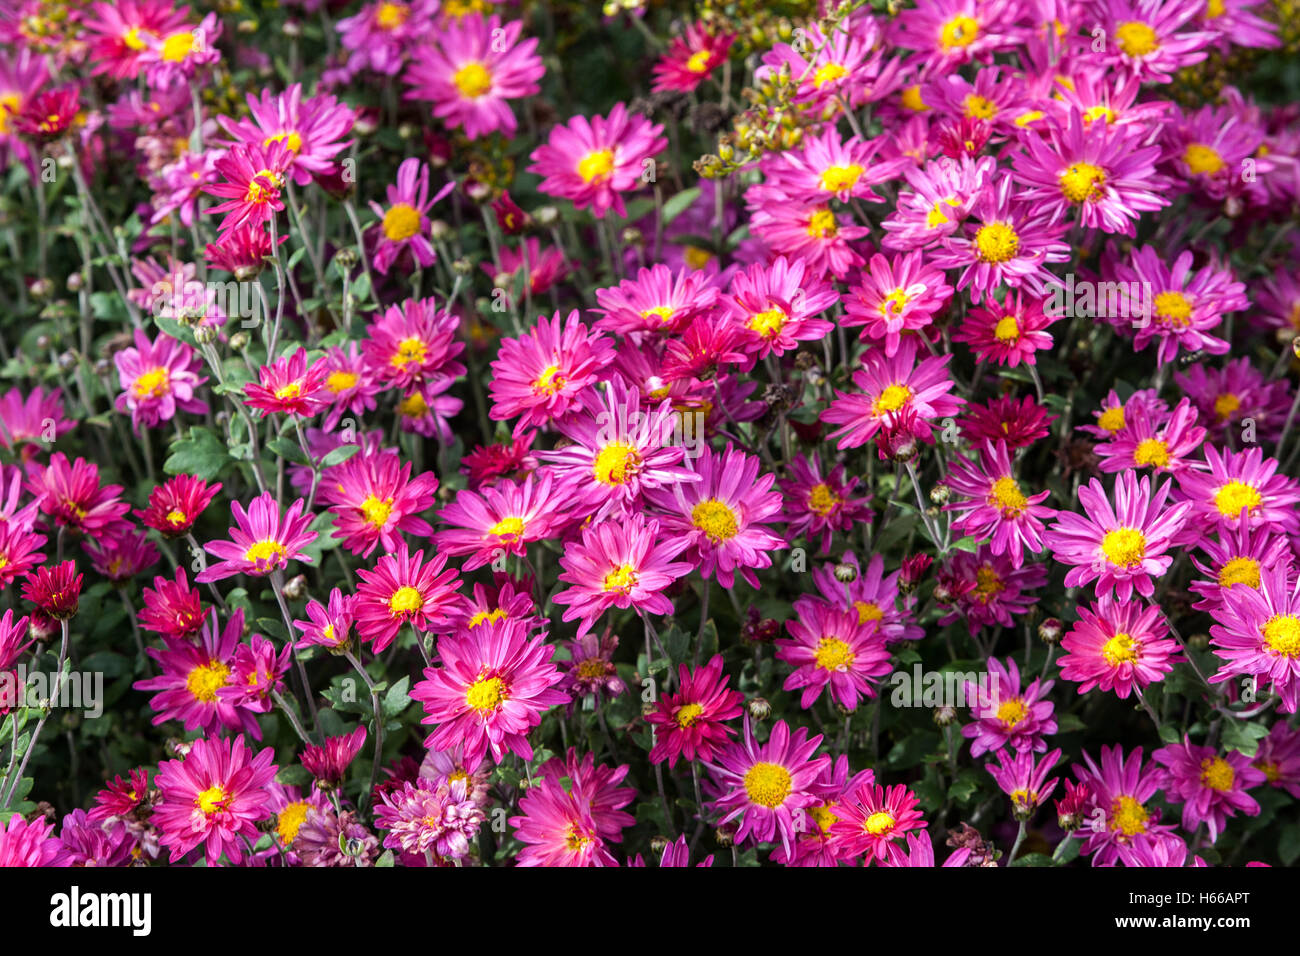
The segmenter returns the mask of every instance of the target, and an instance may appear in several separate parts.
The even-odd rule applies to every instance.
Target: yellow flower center
[[[191,32],[187,31],[170,35],[164,42],[160,54],[161,58],[166,62],[177,63],[183,62],[192,51],[194,44],[194,37]]]
[[[300,152],[302,145],[302,139],[299,133],[292,131],[286,131],[267,138],[263,141],[264,148],[275,142],[283,142],[288,150],[295,154]]]
[[[1217,418],[1221,420],[1226,420],[1241,407],[1241,399],[1236,394],[1230,393],[1223,393],[1216,397],[1213,407]]]
[[[1223,15],[1225,11],[1225,7],[1224,0],[1207,0],[1206,11],[1206,17],[1209,19],[1215,19]]]
[[[550,365],[542,371],[538,377],[532,384],[534,391],[552,396],[565,387],[567,380],[565,376],[561,374],[558,365]]]
[[[1155,296],[1153,304],[1157,320],[1166,324],[1185,326],[1189,323],[1192,312],[1192,305],[1189,299],[1181,293],[1176,291],[1164,291]]]
[[[605,575],[603,581],[603,591],[617,591],[627,595],[631,590],[637,583],[638,575],[636,570],[632,565],[624,564],[615,568]]]
[[[894,384],[885,388],[876,399],[873,404],[873,413],[879,415],[897,411],[907,403],[912,395],[911,391],[906,385]]]
[[[1153,466],[1158,468],[1167,467],[1171,459],[1167,445],[1164,441],[1153,438],[1147,438],[1140,442],[1134,452],[1134,460],[1138,466]]]
[[[195,805],[207,817],[225,809],[227,804],[231,799],[231,794],[219,784],[215,784],[196,795]]]
[[[471,62],[464,65],[453,74],[453,82],[462,95],[473,100],[489,92],[492,86],[492,75],[481,63]]]
[[[840,671],[847,670],[856,657],[849,645],[844,641],[835,637],[824,637],[819,641],[815,654],[816,663],[819,668],[829,671]]]
[[[278,194],[281,183],[281,179],[277,174],[270,170],[263,169],[258,171],[250,180],[244,199],[245,203],[258,204],[265,204]]]
[[[963,14],[952,18],[942,25],[940,32],[940,45],[946,49],[957,47],[963,48],[968,46],[977,40],[979,35],[979,23],[973,18]]]
[[[762,337],[769,339],[777,335],[784,326],[788,318],[787,314],[779,308],[774,308],[752,315],[748,321],[747,327]]]
[[[995,118],[998,113],[998,108],[994,102],[985,97],[973,93],[966,96],[964,102],[965,113],[968,118],[990,120]]]
[[[296,398],[300,396],[301,392],[301,387],[299,383],[295,382],[291,382],[274,391],[274,397],[282,400]]]
[[[326,385],[329,390],[335,393],[340,393],[356,386],[359,381],[359,374],[348,371],[341,370],[332,372],[327,378]]]
[[[840,819],[830,809],[831,804],[824,804],[809,808],[807,812],[817,825],[822,834],[827,834],[831,826]]]
[[[703,711],[702,705],[695,703],[687,703],[679,708],[674,715],[674,719],[678,726],[685,729],[693,726],[698,720]]]
[[[1292,658],[1300,657],[1300,618],[1294,615],[1275,615],[1266,622],[1261,630],[1266,642],[1273,651],[1280,655]]]
[[[711,542],[716,544],[734,537],[738,534],[738,516],[728,505],[715,498],[708,498],[695,505],[691,513],[692,524],[704,532]]]
[[[1253,486],[1233,479],[1216,490],[1214,497],[1215,504],[1219,512],[1225,517],[1234,518],[1239,516],[1244,507],[1251,513],[1262,503],[1262,497],[1259,491]]]
[[[1239,584],[1243,584],[1253,589],[1258,589],[1260,585],[1260,563],[1251,557],[1239,556],[1231,559],[1224,564],[1217,576],[1217,581],[1220,586],[1229,587]]]
[[[976,585],[973,592],[980,601],[985,604],[995,595],[1005,590],[1005,585],[995,570],[991,566],[985,565],[978,568],[976,572]]]
[[[140,375],[134,385],[135,394],[139,398],[152,397],[156,398],[161,397],[167,393],[170,387],[168,370],[163,367],[155,367]]]
[[[863,601],[854,601],[853,606],[858,612],[859,623],[864,624],[870,621],[878,621],[882,620],[884,616],[884,612],[879,605],[873,602]]]
[[[842,500],[831,490],[830,486],[823,482],[813,486],[809,493],[807,504],[811,511],[826,517]]]
[[[380,5],[375,18],[377,25],[381,28],[387,30],[393,30],[405,23],[409,15],[409,9],[406,5],[388,2],[384,2]]]
[[[1114,635],[1103,645],[1102,654],[1106,661],[1112,666],[1117,666],[1123,662],[1135,663],[1139,656],[1132,636],[1122,632]]]
[[[1149,815],[1144,806],[1131,796],[1125,794],[1115,799],[1112,804],[1110,828],[1119,831],[1126,837],[1130,837],[1146,831]]]
[[[276,832],[284,846],[288,846],[292,844],[312,807],[307,801],[300,800],[290,803],[279,812],[276,823]]]
[[[1116,112],[1108,106],[1102,105],[1094,105],[1086,110],[1083,115],[1085,123],[1090,123],[1099,118],[1104,118],[1108,126],[1114,124],[1117,118]]]
[[[675,311],[672,307],[666,306],[658,306],[650,309],[645,310],[640,313],[641,318],[647,319],[653,316],[658,318],[661,322],[666,324],[674,317]]]
[[[920,84],[913,84],[903,89],[901,96],[901,103],[904,108],[914,112],[921,112],[926,111],[930,108],[924,103],[921,93]]]
[[[269,539],[256,542],[245,551],[245,560],[253,563],[262,562],[282,562],[287,560],[287,550],[279,541]]]
[[[1021,698],[1012,698],[999,704],[996,718],[1008,728],[1012,728],[1027,718],[1028,710]]]
[[[882,299],[878,309],[881,315],[887,318],[898,316],[902,314],[910,300],[906,290],[898,288]]]
[[[879,811],[870,815],[865,821],[863,825],[864,832],[878,836],[890,832],[894,826],[896,821],[892,815],[884,811]]]
[[[1159,43],[1157,35],[1153,29],[1145,23],[1137,21],[1128,21],[1120,24],[1116,31],[1117,41],[1123,53],[1127,56],[1136,58],[1145,56],[1150,54],[1159,48]]]
[[[186,688],[196,700],[205,703],[216,702],[218,689],[226,685],[230,672],[229,667],[219,661],[211,660],[207,664],[197,666],[190,671],[186,679]]]
[[[392,510],[393,498],[379,499],[372,494],[366,497],[360,506],[360,510],[365,520],[379,529],[383,529],[386,525]]]
[[[1010,517],[1018,515],[1024,511],[1028,504],[1027,500],[1016,480],[1006,475],[993,483],[989,496],[989,504],[1001,508],[1004,515]]]
[[[507,616],[507,612],[501,608],[497,608],[489,611],[481,611],[472,616],[467,626],[471,628],[478,626],[484,623],[491,623],[503,619]]]
[[[615,155],[612,149],[603,149],[588,153],[579,162],[577,168],[578,173],[587,184],[598,180],[602,181],[608,178],[613,171],[615,160]]]
[[[608,670],[606,663],[602,658],[588,658],[580,663],[576,669],[578,674],[581,679],[589,681],[596,680],[602,678],[607,674]]]
[[[143,51],[146,47],[146,43],[140,38],[140,27],[131,27],[121,37],[121,42],[129,49],[136,52]]]
[[[976,232],[975,241],[978,257],[986,263],[1003,263],[1015,257],[1019,249],[1019,236],[1010,225],[1003,223],[992,223],[983,226]]]
[[[744,784],[748,799],[753,803],[772,808],[779,806],[784,802],[791,790],[792,779],[790,773],[782,766],[768,762],[757,762],[745,773]]]
[[[1105,172],[1099,167],[1083,161],[1069,165],[1060,175],[1060,187],[1063,194],[1069,201],[1077,204],[1086,201],[1097,201],[1103,198],[1104,194],[1102,187],[1106,179]]]
[[[827,208],[823,207],[814,212],[810,218],[806,233],[813,238],[834,238],[837,234],[837,225],[834,213]]]
[[[429,410],[429,405],[421,393],[416,391],[405,397],[397,406],[399,412],[403,417],[420,418],[427,414]]]
[[[1102,540],[1101,548],[1108,561],[1119,567],[1129,567],[1139,563],[1145,558],[1146,540],[1141,530],[1128,527],[1120,527],[1106,533]]]
[[[395,242],[404,241],[414,236],[420,231],[421,219],[421,213],[410,205],[405,203],[396,203],[385,214],[382,225],[383,232],[388,239]]]
[[[831,62],[825,64],[816,70],[813,79],[814,86],[820,88],[827,83],[839,80],[849,75],[848,69],[840,64]]]
[[[484,715],[494,712],[507,698],[507,688],[503,680],[498,677],[478,679],[466,690],[466,705]]]
[[[714,255],[706,249],[691,245],[684,246],[683,255],[684,260],[689,267],[695,270],[703,269],[714,259]]]
[[[493,524],[488,530],[488,534],[500,537],[517,537],[523,535],[525,528],[525,523],[522,518],[515,516],[508,516]]]
[[[623,484],[635,475],[642,459],[636,448],[631,445],[620,442],[614,442],[604,446],[595,457],[593,464],[593,475],[596,481],[611,486]]]
[[[1235,780],[1235,774],[1230,764],[1223,757],[1204,758],[1201,763],[1200,781],[1205,787],[1221,792],[1232,790]]]
[[[1192,143],[1187,146],[1184,152],[1183,158],[1190,171],[1195,175],[1214,175],[1223,169],[1226,163],[1215,149],[1207,145],[1199,143]]]
[[[1105,430],[1113,433],[1123,429],[1125,426],[1125,415],[1123,406],[1118,406],[1105,410],[1099,417],[1098,422],[1098,426]]]
[[[388,602],[392,616],[398,616],[415,612],[421,609],[424,604],[424,600],[419,590],[412,586],[407,585],[398,588],[390,597]]]
[[[1028,110],[1017,116],[1014,122],[1018,127],[1025,128],[1033,123],[1043,119],[1045,115],[1041,110]]]
[[[700,74],[704,73],[708,70],[711,54],[709,50],[699,50],[692,54],[686,64],[686,69],[690,72]]]
[[[174,527],[178,527],[186,523],[187,518],[185,514],[178,510],[172,510],[167,513],[164,520],[170,525]]]
[[[1268,782],[1275,785],[1281,776],[1280,766],[1276,761],[1260,760],[1253,764],[1254,767],[1264,773]]]
[[[994,329],[994,337],[1001,342],[1009,344],[1018,341],[1020,334],[1019,326],[1015,315],[1007,315],[1000,319]]]
[[[849,190],[853,188],[864,172],[863,167],[857,164],[851,164],[840,166],[833,166],[826,169],[822,174],[820,183],[822,190],[836,193]]]

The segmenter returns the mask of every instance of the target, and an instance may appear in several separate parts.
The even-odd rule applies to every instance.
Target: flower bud
[[[858,568],[853,564],[846,562],[840,562],[835,565],[833,569],[833,575],[838,582],[846,584],[854,582],[858,576]]]
[[[1064,630],[1063,624],[1058,618],[1047,618],[1040,623],[1038,627],[1038,636],[1046,645],[1053,646],[1059,643],[1062,637]]]
[[[770,702],[761,697],[757,697],[748,701],[746,705],[750,717],[754,720],[762,721],[767,719],[771,716],[772,708]]]
[[[941,728],[951,725],[957,718],[957,713],[955,708],[951,706],[946,705],[937,707],[933,711],[933,720],[935,724]]]
[[[230,345],[233,350],[237,351],[241,351],[248,346],[250,339],[248,333],[241,331],[233,334],[230,339]]]
[[[929,497],[933,504],[941,506],[947,503],[949,499],[950,490],[947,484],[943,483],[938,483],[931,488],[929,492]]]
[[[283,596],[288,600],[293,601],[297,601],[303,598],[307,591],[307,580],[304,575],[300,574],[287,581],[283,589]]]

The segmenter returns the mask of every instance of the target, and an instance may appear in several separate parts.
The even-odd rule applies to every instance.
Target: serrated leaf
[[[276,782],[286,786],[309,786],[312,782],[312,777],[309,771],[303,766],[295,763],[281,767],[276,776]]]
[[[169,475],[191,474],[205,481],[215,480],[229,461],[233,460],[226,445],[208,429],[202,426],[192,426],[185,438],[173,441],[170,454],[163,464],[164,471]]]

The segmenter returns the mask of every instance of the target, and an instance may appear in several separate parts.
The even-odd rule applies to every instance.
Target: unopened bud
[[[1038,636],[1045,644],[1054,646],[1060,642],[1064,631],[1063,623],[1058,618],[1047,618],[1038,625]]]
[[[248,333],[241,331],[233,334],[230,339],[230,345],[233,350],[240,351],[244,349],[248,346],[250,339]]]
[[[283,596],[290,601],[296,601],[302,599],[306,593],[307,589],[307,580],[304,575],[299,574],[289,580],[285,585],[283,589]]]
[[[929,492],[929,497],[933,504],[940,506],[946,504],[949,499],[950,490],[947,484],[940,483],[933,486]]]
[[[955,708],[951,706],[945,705],[944,706],[936,707],[933,712],[933,720],[936,725],[942,728],[950,725],[957,719],[957,713]]]
[[[760,721],[766,720],[770,717],[772,710],[770,702],[761,697],[755,697],[748,701],[746,706],[749,714],[752,719]]]
[[[858,576],[858,570],[856,566],[847,562],[840,562],[835,565],[833,569],[834,576],[837,581],[845,584],[854,582]]]
[[[471,275],[473,271],[472,263],[467,259],[462,257],[452,261],[451,266],[453,274],[463,277],[467,277]]]

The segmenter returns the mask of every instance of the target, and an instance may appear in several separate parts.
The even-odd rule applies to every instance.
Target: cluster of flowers
[[[1300,796],[1300,493],[1292,342],[1300,332],[1299,233],[1281,217],[1300,200],[1300,116],[1231,88],[1194,109],[1172,95],[1175,77],[1214,55],[1278,48],[1277,30],[1244,0],[923,0],[895,15],[840,1],[742,62],[726,18],[694,19],[657,54],[650,98],[557,121],[532,100],[551,79],[529,11],[487,2],[289,2],[295,37],[318,16],[327,52],[314,82],[206,99],[203,90],[275,68],[218,17],[159,0],[84,3],[56,21],[31,0],[0,26],[0,157],[40,192],[47,160],[67,169],[101,255],[68,271],[111,273],[123,326],[97,384],[123,439],[126,416],[144,456],[117,463],[94,428],[96,375],[64,389],[12,388],[0,402],[0,591],[23,598],[0,619],[0,674],[79,642],[84,577],[120,589],[139,651],[125,696],[175,735],[58,822],[23,800],[46,785],[23,777],[46,720],[18,747],[22,708],[1,707],[14,741],[0,788],[0,865],[122,865],[160,861],[271,865],[643,865],[647,847],[663,866],[712,865],[699,840],[782,865],[932,866],[946,836],[945,866],[1006,865],[1056,788],[1088,706],[1091,732],[1043,830],[1048,862],[1168,867],[1219,862],[1232,822]],[[796,118],[798,134],[737,172],[683,189],[672,104],[717,90],[726,110],[735,67],[754,103]],[[971,663],[991,679],[916,727],[892,707],[886,678],[908,662]],[[113,234],[90,185],[107,162],[135,160],[136,227]],[[1008,831],[951,825],[964,785],[1006,797]],[[1067,272],[1073,286],[1114,285],[1113,307],[1075,316],[1056,307]],[[253,284],[262,319],[239,324],[209,276]],[[393,158],[389,126],[406,116],[425,129],[422,153]],[[359,163],[395,170],[364,220],[353,197],[380,191]],[[473,298],[475,256],[504,309]],[[530,136],[520,178],[508,153],[523,116]],[[1256,278],[1230,249],[1250,246],[1271,273]],[[908,738],[938,758],[899,764]],[[1150,385],[1136,388],[1116,375],[1116,354]],[[152,452],[175,429],[162,477]]]

